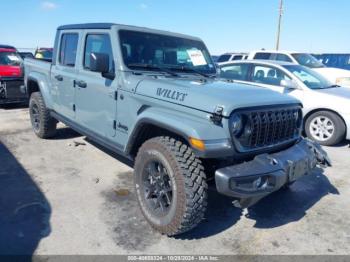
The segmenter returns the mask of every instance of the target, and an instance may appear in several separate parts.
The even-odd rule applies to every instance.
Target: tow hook
[[[330,159],[328,155],[319,144],[315,142],[308,139],[306,139],[308,145],[310,149],[314,153],[318,164],[323,168],[332,166],[331,160]]]

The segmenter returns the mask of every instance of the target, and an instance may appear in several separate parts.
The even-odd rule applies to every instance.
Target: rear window
[[[67,33],[62,35],[60,48],[59,59],[59,63],[62,65],[73,67],[75,66],[76,56],[77,52],[78,38],[78,34],[74,33]]]
[[[0,52],[0,65],[14,66],[18,66],[20,65],[22,60],[20,56],[15,52]]]
[[[229,61],[229,60],[231,56],[232,55],[223,55],[219,57],[217,61],[218,63],[223,62]]]
[[[40,59],[48,60],[52,60],[53,51],[51,50],[39,50],[41,49],[37,50],[35,54],[35,58]]]
[[[254,59],[256,59],[269,60],[271,56],[271,53],[259,52],[255,54]]]
[[[292,60],[287,55],[283,54],[277,54],[275,60],[279,61],[292,62]]]
[[[243,56],[241,55],[238,55],[234,56],[232,60],[242,60]]]

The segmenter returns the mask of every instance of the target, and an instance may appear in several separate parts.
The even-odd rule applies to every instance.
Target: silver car
[[[323,145],[334,145],[345,139],[350,139],[350,89],[335,85],[330,82],[318,73],[303,66],[285,62],[258,60],[247,60],[225,63],[220,66],[220,76],[228,81],[248,83],[271,89],[278,92],[290,95],[298,99],[303,103],[304,125],[304,131],[309,138]]]

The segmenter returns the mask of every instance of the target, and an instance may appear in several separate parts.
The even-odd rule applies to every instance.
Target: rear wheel
[[[327,111],[320,111],[314,113],[308,117],[305,123],[305,131],[308,137],[322,145],[329,146],[337,144],[343,140],[345,136],[346,127],[343,121],[339,116],[334,113]]]
[[[162,233],[170,236],[180,234],[190,230],[199,224],[203,218],[207,203],[207,186],[205,173],[201,161],[195,156],[190,147],[180,141],[167,137],[156,137],[145,142],[140,149],[136,158],[134,174],[136,192],[141,209],[146,219],[151,225],[155,229]]]
[[[44,101],[40,92],[35,92],[31,94],[31,95],[29,103],[29,110],[32,127],[34,132],[38,137],[43,138],[49,138],[54,136],[56,132],[56,128],[57,122],[54,118],[52,118],[49,111],[46,107]]]

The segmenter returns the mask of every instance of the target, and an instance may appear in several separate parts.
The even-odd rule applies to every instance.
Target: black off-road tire
[[[346,128],[345,124],[341,118],[336,114],[328,111],[319,111],[312,114],[306,119],[305,124],[305,132],[308,138],[319,143],[320,144],[326,146],[330,146],[335,145],[341,142],[345,137]],[[312,120],[316,118],[317,117],[326,117],[331,120],[334,125],[334,132],[333,134],[328,140],[324,141],[319,140],[312,135],[310,131],[310,126],[312,122]]]
[[[56,133],[57,120],[51,117],[49,110],[46,107],[42,96],[40,92],[35,92],[31,94],[29,102],[29,112],[33,130],[36,135],[40,138],[46,139],[53,137]]]
[[[189,231],[198,225],[202,220],[204,216],[207,204],[207,188],[206,177],[203,166],[200,159],[196,157],[191,148],[180,141],[169,137],[155,137],[145,142],[140,148],[136,158],[134,170],[134,177],[135,187],[139,205],[145,218],[150,224],[154,228],[158,231],[169,236],[177,235]],[[172,182],[172,201],[168,213],[164,216],[159,216],[147,203],[143,177],[146,171],[147,163],[156,159],[162,163],[167,170],[168,176]]]

